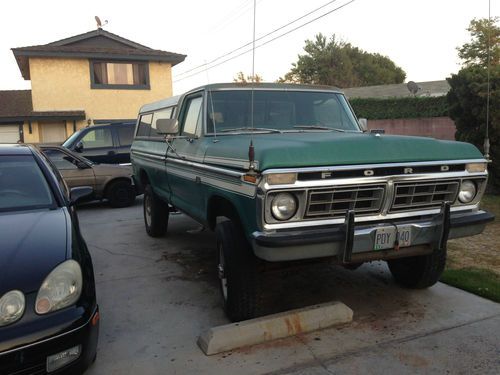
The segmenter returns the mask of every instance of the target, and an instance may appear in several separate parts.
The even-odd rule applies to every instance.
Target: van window
[[[121,126],[116,128],[120,145],[125,146],[131,145],[132,143],[134,130],[135,130],[133,126]]]
[[[152,114],[146,114],[148,115],[144,115],[140,116],[140,118],[137,133],[136,135],[139,137],[148,137],[150,133],[152,120]]]
[[[101,128],[99,129],[93,129],[87,132],[81,140],[85,149],[101,148],[106,147],[113,147],[113,143],[111,129],[107,128]]]
[[[193,135],[196,134],[197,129],[201,129],[201,118],[202,118],[201,114],[202,96],[190,99],[187,105],[187,110],[184,121],[183,128],[183,134]]]
[[[170,108],[163,109],[158,111],[154,113],[153,118],[150,135],[151,137],[162,136],[157,133],[157,121],[163,119],[169,119],[172,117],[173,111],[173,107],[168,107]]]

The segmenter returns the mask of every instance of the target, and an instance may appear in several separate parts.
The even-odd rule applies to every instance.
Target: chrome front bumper
[[[450,213],[449,206],[443,205],[441,213],[430,217],[416,219],[406,218],[406,219],[355,224],[354,214],[347,213],[344,225],[310,228],[301,228],[297,230],[286,230],[270,232],[253,232],[252,244],[255,255],[264,260],[272,262],[329,257],[335,257],[339,263],[349,263],[426,254],[439,247],[445,246],[448,239],[464,237],[480,234],[484,229],[487,223],[494,220],[494,216],[488,212],[480,210],[465,212],[456,212]],[[395,226],[411,226],[411,247],[403,247],[398,250],[394,249],[373,251],[377,228]]]

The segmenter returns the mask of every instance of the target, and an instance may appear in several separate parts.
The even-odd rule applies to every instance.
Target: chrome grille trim
[[[327,218],[344,217],[347,210],[354,210],[356,214],[360,215],[369,214],[376,214],[380,212],[383,204],[385,189],[385,185],[362,185],[358,186],[339,186],[321,189],[312,189],[307,192],[307,204],[304,219],[317,218]]]
[[[456,180],[438,181],[431,181],[407,183],[395,183],[394,192],[391,208],[389,212],[396,212],[435,208],[440,207],[443,202],[454,202],[458,194],[460,181]]]

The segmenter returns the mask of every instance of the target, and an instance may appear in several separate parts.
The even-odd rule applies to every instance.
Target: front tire
[[[116,208],[120,208],[127,207],[133,204],[136,196],[134,188],[130,182],[121,180],[110,182],[108,187],[106,189],[106,197],[108,200],[111,207]]]
[[[391,260],[387,261],[390,270],[396,282],[406,287],[414,289],[422,289],[427,288],[435,284],[440,278],[446,263],[446,246],[442,250],[434,250],[431,254]]]
[[[217,271],[219,276],[220,288],[224,303],[224,309],[229,319],[234,322],[245,320],[253,318],[257,315],[260,305],[259,291],[257,286],[259,278],[258,261],[244,235],[239,225],[231,221],[225,221],[218,224],[215,229],[217,244]]]
[[[168,206],[166,203],[156,196],[150,184],[145,187],[144,193],[143,206],[144,221],[147,234],[152,237],[160,237],[166,234],[168,225],[169,211]]]

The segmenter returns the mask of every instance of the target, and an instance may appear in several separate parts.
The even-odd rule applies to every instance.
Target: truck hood
[[[68,219],[63,207],[53,210],[41,210],[0,213],[0,296],[6,292],[15,289],[28,293],[36,291],[53,268],[65,260],[67,256]]]
[[[408,162],[473,159],[480,159],[484,157],[477,148],[470,144],[461,142],[438,140],[431,138],[362,133],[305,132],[301,133],[282,133],[243,135],[226,135],[218,137],[218,143],[210,142],[205,153],[205,163],[235,165],[235,161],[248,162],[248,150],[251,138],[253,141],[257,168],[261,171],[272,168],[310,167],[319,166],[369,164],[399,162]]]

